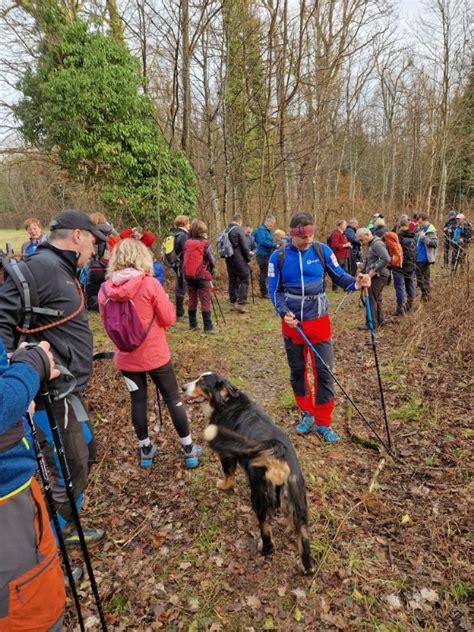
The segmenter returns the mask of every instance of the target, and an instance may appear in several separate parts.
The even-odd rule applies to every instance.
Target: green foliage
[[[472,159],[472,150],[474,138],[474,69],[471,69],[468,83],[462,96],[454,104],[453,108],[454,114],[453,137],[452,147],[449,155],[451,163],[448,187],[448,192],[452,198],[454,203],[464,201],[470,202],[474,193],[474,163]]]
[[[123,216],[124,220],[151,226],[158,224],[158,212],[163,222],[168,222],[178,213],[191,214],[197,202],[197,191],[193,170],[182,152],[171,153],[156,121],[151,102],[146,95],[140,94],[140,77],[138,63],[126,48],[110,37],[89,30],[86,24],[79,20],[61,28],[56,41],[44,40],[37,69],[28,71],[19,85],[24,96],[16,108],[16,114],[21,123],[21,132],[28,143],[48,151],[55,151],[69,173],[96,191],[101,202],[108,209]]]

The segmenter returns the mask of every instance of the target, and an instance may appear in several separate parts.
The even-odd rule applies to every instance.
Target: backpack
[[[387,267],[396,268],[402,267],[403,263],[403,249],[400,243],[398,235],[394,232],[388,231],[382,237],[383,241],[384,241],[391,259]]]
[[[204,262],[204,252],[205,248],[209,242],[206,240],[192,239],[188,239],[185,244],[184,248],[183,269],[183,273],[185,277],[195,279],[204,279],[203,272],[207,270]]]
[[[142,324],[132,300],[128,299],[124,301],[117,301],[110,298],[104,285],[102,289],[106,299],[103,306],[102,317],[103,324],[107,334],[117,348],[121,351],[126,352],[130,352],[136,349],[143,343],[149,332],[155,318],[155,313],[146,329],[145,330]]]
[[[23,315],[23,322],[16,326],[16,331],[22,334],[19,339],[19,343],[23,342],[29,333],[38,333],[34,327],[37,316],[40,314],[57,318],[54,322],[41,326],[40,330],[44,331],[69,321],[76,317],[85,307],[84,295],[81,287],[79,281],[75,279],[76,286],[80,295],[80,305],[78,309],[68,316],[64,316],[64,311],[40,306],[38,293],[35,280],[26,262],[23,261],[19,262],[12,258],[4,258],[2,261],[2,266],[4,270],[5,280],[7,275],[12,279],[18,291],[22,305]]]
[[[234,255],[234,249],[229,237],[230,233],[236,226],[232,226],[224,230],[217,238],[216,244],[219,255],[223,258],[228,258]]]
[[[165,265],[173,268],[178,265],[178,258],[175,249],[175,233],[170,233],[164,240],[162,246],[162,260]]]
[[[323,279],[324,291],[325,289],[325,276],[328,271],[327,264],[325,260],[323,249],[320,242],[315,240],[312,245],[315,252],[320,261],[323,265]],[[281,275],[283,267],[284,260],[286,255],[286,244],[278,249],[278,260],[277,264],[281,280]]]
[[[410,263],[413,268],[416,261],[417,247],[416,239],[413,237],[405,237],[401,232],[400,242],[402,246],[403,252],[403,265],[406,266]]]

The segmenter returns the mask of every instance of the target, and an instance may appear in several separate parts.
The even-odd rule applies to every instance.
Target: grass
[[[399,407],[392,409],[391,416],[395,419],[402,421],[410,421],[414,422],[421,421],[425,416],[426,411],[422,406],[419,400],[412,393],[408,400]]]
[[[6,250],[6,244],[11,243],[15,253],[19,253],[21,246],[28,238],[26,231],[25,232],[22,227],[20,230],[12,229],[0,229],[0,250]]]

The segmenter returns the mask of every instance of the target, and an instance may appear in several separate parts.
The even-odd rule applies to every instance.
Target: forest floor
[[[472,630],[467,610],[472,597],[473,568],[467,520],[472,504],[472,340],[469,330],[473,312],[465,293],[471,290],[464,276],[453,283],[446,271],[438,271],[433,302],[388,325],[376,336],[393,439],[401,462],[352,441],[353,434],[372,436],[349,407],[338,389],[333,426],[342,439],[338,445],[326,445],[315,436],[299,437],[293,428],[297,418],[279,326],[269,301],[257,299],[245,315],[231,313],[224,292],[219,293],[227,324],[219,323],[216,337],[189,331],[184,323],[173,326],[167,333],[180,384],[195,378],[204,370],[216,370],[255,399],[292,438],[305,476],[310,513],[311,546],[318,565],[312,577],[302,576],[293,540],[278,521],[274,530],[276,551],[268,561],[257,552],[257,523],[249,503],[249,488],[242,471],[233,494],[219,492],[215,485],[221,474],[217,457],[206,447],[200,468],[185,471],[181,449],[167,412],[161,431],[151,388],[149,406],[153,440],[159,445],[159,455],[151,470],[139,470],[137,446],[130,420],[128,391],[110,361],[97,361],[87,397],[99,447],[98,463],[93,470],[82,516],[84,524],[104,527],[108,531],[105,543],[93,551],[93,563],[110,630],[258,631],[377,630],[381,632],[413,630]],[[355,294],[332,319],[336,356],[335,373],[382,434],[384,429],[369,334],[356,330],[364,317]],[[100,630],[88,583],[81,583],[81,592],[88,629]],[[188,408],[193,435],[199,443],[206,423],[198,407]],[[97,350],[111,349],[96,315],[90,316]],[[71,602],[66,619],[68,629],[78,629]],[[332,314],[344,295],[329,292]],[[387,313],[393,309],[392,287],[385,290]]]

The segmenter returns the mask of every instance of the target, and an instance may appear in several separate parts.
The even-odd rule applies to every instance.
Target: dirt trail
[[[178,442],[167,417],[162,432],[155,432],[161,455],[150,472],[138,469],[135,441],[129,419],[128,394],[110,363],[97,365],[88,395],[99,442],[99,463],[93,475],[84,514],[86,523],[104,526],[109,533],[105,545],[96,552],[94,562],[111,629],[118,630],[308,630],[468,630],[467,602],[472,571],[467,553],[469,492],[468,414],[462,397],[451,406],[448,431],[444,399],[421,402],[407,366],[399,366],[391,347],[400,335],[400,325],[389,326],[380,336],[379,347],[393,431],[402,458],[415,469],[407,469],[388,459],[369,494],[368,488],[382,455],[350,442],[344,431],[345,402],[338,393],[335,426],[343,440],[336,446],[327,446],[314,437],[298,437],[293,431],[295,412],[291,406],[288,375],[278,324],[267,301],[258,301],[247,316],[226,312],[227,325],[215,338],[190,333],[184,324],[170,329],[170,341],[179,379],[183,382],[205,370],[216,369],[253,397],[289,432],[299,454],[307,484],[311,515],[311,545],[319,565],[313,578],[301,576],[293,543],[280,524],[275,531],[276,553],[266,562],[256,551],[257,524],[250,508],[247,483],[241,475],[235,494],[222,494],[214,488],[220,472],[216,457],[207,451],[200,469],[185,472]],[[373,361],[368,337],[355,330],[363,317],[355,299],[349,299],[333,321],[337,374],[371,418],[381,425]],[[190,411],[194,435],[199,438],[205,423],[197,409]],[[350,424],[359,434],[369,434],[354,416]],[[341,297],[340,293],[331,299],[333,312]],[[87,599],[88,616],[93,617],[93,609]]]

